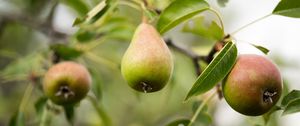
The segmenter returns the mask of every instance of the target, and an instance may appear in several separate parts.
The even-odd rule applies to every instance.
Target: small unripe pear
[[[54,103],[60,105],[72,105],[77,103],[83,99],[86,95],[90,89],[91,83],[91,79],[90,75],[88,71],[83,65],[73,62],[67,61],[69,62],[62,62],[55,65],[50,68],[45,75],[44,79],[43,88],[46,96]]]
[[[157,31],[153,26],[147,23],[143,22],[137,28],[135,32],[132,40],[128,48],[123,57],[121,65],[121,69],[123,76],[126,80],[130,87],[138,91],[147,93],[161,90],[167,83],[172,73],[173,67],[173,62],[171,53],[166,44]]]
[[[223,85],[223,93],[226,101],[233,109],[242,114],[252,116],[256,116],[261,115],[269,111],[276,103],[279,99],[281,95],[282,89],[282,79],[279,71],[275,64],[268,59],[266,57],[252,54],[244,54],[239,56],[232,70],[225,79]]]

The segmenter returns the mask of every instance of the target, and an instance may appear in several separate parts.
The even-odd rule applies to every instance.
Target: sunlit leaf
[[[87,22],[92,23],[96,21],[98,19],[102,17],[107,10],[108,10],[109,6],[105,1],[103,1],[101,2],[88,12],[84,18],[76,18],[73,24],[73,26],[75,26],[84,22]]]
[[[182,31],[185,32],[189,32],[194,34],[197,35],[201,36],[208,39],[215,40],[221,40],[224,36],[223,30],[222,29],[216,22],[212,21],[209,25],[205,25],[205,22],[204,17],[198,17],[194,18],[190,21],[184,24]]]
[[[269,51],[270,50],[264,47],[259,45],[251,44],[253,46],[265,54],[268,54]]]
[[[75,10],[80,16],[82,16],[86,15],[87,11],[88,13],[89,8],[86,3],[81,0],[62,0],[63,4],[64,3]]]
[[[159,18],[157,23],[157,27],[158,31],[162,34],[166,32],[177,25],[186,20],[194,16],[200,12],[202,12],[208,9],[209,9],[209,5],[206,1],[202,0],[176,0],[167,7],[161,14]]]
[[[116,17],[108,20],[106,24],[101,27],[98,31],[99,32],[100,32],[111,38],[119,39],[124,40],[130,40],[132,38],[135,28],[135,26],[131,24],[128,20],[128,19],[121,17]]]
[[[274,10],[273,11],[272,13],[275,14],[289,17],[300,18],[300,4],[299,0],[281,0]]]
[[[188,100],[190,97],[204,93],[212,88],[226,76],[230,71],[234,65],[237,57],[237,49],[235,44],[231,42],[228,42],[223,48],[220,52],[212,61],[201,74],[197,79],[193,86],[190,90],[188,94],[185,99],[186,100]]]
[[[291,102],[295,100],[300,99],[300,91],[298,90],[294,90],[292,91],[288,94],[285,96],[284,97],[281,103],[281,104],[284,108],[286,106]]]
[[[291,101],[290,104],[289,102],[286,108],[284,110],[282,114],[283,115],[292,114],[298,112],[300,112],[300,99],[296,99],[298,100]]]

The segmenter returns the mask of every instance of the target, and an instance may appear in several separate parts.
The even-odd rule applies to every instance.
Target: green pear
[[[123,77],[125,78],[130,87],[138,91],[147,93],[161,90],[166,84],[170,78],[173,70],[173,62],[171,53],[166,44],[157,31],[153,26],[143,21],[137,28],[134,34],[131,42],[128,48],[123,57],[121,65],[121,69]]]
[[[227,102],[233,109],[242,114],[252,116],[256,116],[261,115],[269,111],[276,103],[279,99],[281,95],[282,89],[282,79],[279,71],[275,64],[268,59],[266,57],[252,54],[243,54],[238,57],[235,65],[231,71],[227,76],[224,81],[223,86],[223,91],[224,97]]]

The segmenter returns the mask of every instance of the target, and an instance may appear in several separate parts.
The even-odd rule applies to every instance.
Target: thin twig
[[[192,125],[196,120],[198,116],[207,103],[209,103],[212,98],[218,93],[216,92],[215,92],[212,94],[203,101],[197,109],[195,113],[189,123],[188,126],[192,126]]]
[[[245,25],[241,27],[235,31],[231,33],[231,35],[235,35],[236,34],[242,30],[248,27],[249,26],[250,26],[255,23],[264,19],[272,15],[273,14],[269,14],[267,15],[266,15],[251,22],[250,23]]]
[[[104,125],[107,126],[111,126],[113,125],[112,122],[111,118],[107,114],[103,109],[103,107],[99,107],[99,105],[97,99],[92,96],[88,95],[87,97],[88,99],[91,103],[95,109],[97,113],[102,120]]]

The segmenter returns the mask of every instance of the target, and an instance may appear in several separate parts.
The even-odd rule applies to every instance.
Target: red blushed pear
[[[125,78],[130,87],[138,91],[147,93],[161,90],[167,83],[172,73],[173,67],[173,63],[172,56],[166,44],[157,31],[153,26],[143,21],[137,28],[135,32],[131,42],[128,48],[123,57],[121,65],[121,69],[123,77]]]
[[[55,65],[50,68],[47,72],[44,78],[43,88],[46,96],[54,103],[60,105],[73,105],[81,101],[86,95],[90,89],[91,83],[91,78],[89,73],[87,69],[82,65],[74,62],[68,62],[70,61],[66,62],[62,62]]]
[[[226,101],[233,109],[242,114],[252,116],[256,116],[261,115],[269,111],[276,103],[279,99],[281,95],[282,89],[282,79],[279,71],[275,64],[268,59],[266,57],[252,54],[243,54],[238,57],[235,65],[232,70],[227,76],[224,81],[223,86],[223,93]]]

